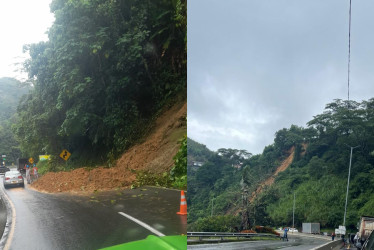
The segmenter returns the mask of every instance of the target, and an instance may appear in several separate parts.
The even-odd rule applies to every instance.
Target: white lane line
[[[145,223],[127,214],[122,212],[117,212],[121,215],[135,222],[141,226],[145,228],[158,236],[165,236],[165,235],[152,227]]]
[[[11,242],[12,242],[15,229],[16,219],[16,210],[14,205],[10,198],[9,198],[6,193],[6,197],[7,195],[12,211],[12,221],[11,230],[10,230],[8,238],[6,244],[4,248],[4,250],[6,250],[10,249]]]
[[[1,189],[2,194],[3,192],[3,196],[7,201],[10,206],[10,208],[12,212],[12,218],[10,219],[11,220],[7,219],[7,225],[9,221],[11,223],[10,231],[9,229],[8,235],[4,248],[4,250],[9,250],[13,237],[15,229],[16,219],[16,211],[15,207],[13,203],[2,187]]]

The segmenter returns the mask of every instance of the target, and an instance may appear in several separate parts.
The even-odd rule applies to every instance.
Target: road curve
[[[143,239],[147,236],[154,233],[119,214],[119,212],[126,213],[140,220],[165,235],[174,235],[186,233],[186,217],[175,214],[179,211],[180,197],[180,192],[174,190],[146,187],[142,189],[106,192],[101,192],[89,195],[53,194],[46,194],[29,189],[27,185],[23,188],[12,188],[5,190],[1,184],[0,187],[9,198],[14,206],[16,213],[14,227],[14,231],[9,233],[8,249],[36,249],[40,250],[61,249],[97,249],[127,242]],[[2,177],[0,183],[2,184]]]

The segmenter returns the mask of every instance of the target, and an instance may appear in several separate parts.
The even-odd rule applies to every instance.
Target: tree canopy
[[[17,110],[20,119],[14,127],[14,132],[20,144],[21,149],[26,155],[33,156],[43,153],[57,155],[65,148],[72,152],[72,163],[88,165],[114,159],[147,131],[148,124],[160,108],[174,98],[186,98],[186,2],[182,0],[115,1],[103,0],[52,0],[51,9],[55,16],[55,21],[48,31],[49,41],[24,46],[24,50],[30,54],[30,59],[25,62],[24,66],[29,76],[29,81],[34,89],[21,102]]]

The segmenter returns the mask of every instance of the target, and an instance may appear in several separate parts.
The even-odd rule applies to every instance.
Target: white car
[[[7,188],[11,186],[19,186],[24,187],[24,179],[21,174],[18,170],[10,170],[12,171],[7,171],[4,176],[3,180],[4,188]]]
[[[289,228],[289,232],[297,232],[299,231],[295,228]]]

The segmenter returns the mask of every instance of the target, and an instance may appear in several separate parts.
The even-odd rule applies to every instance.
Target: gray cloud
[[[303,126],[316,115],[323,112],[324,106],[335,99],[347,99],[348,22],[349,1],[336,0],[326,1],[292,0],[247,1],[243,0],[230,1],[218,0],[188,1],[188,136],[206,145],[213,150],[223,147],[229,148],[245,149],[253,153],[260,153],[266,145],[273,143],[275,132],[292,124]],[[371,13],[374,6],[374,2],[367,0],[353,1],[352,16],[351,99],[359,101],[374,97],[374,74],[371,70],[374,66],[374,37],[371,32],[374,25],[374,17]]]

